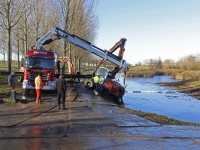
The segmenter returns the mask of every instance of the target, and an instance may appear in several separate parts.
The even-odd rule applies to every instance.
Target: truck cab
[[[57,53],[53,52],[54,51],[32,49],[27,52],[26,56],[23,60],[21,64],[20,72],[24,72],[22,78],[21,76],[21,81],[23,77],[23,82],[22,84],[23,89],[28,90],[35,89],[35,85],[34,83],[35,77],[39,74],[37,73],[42,73],[43,90],[54,90],[56,89],[57,71],[56,65],[57,61]]]

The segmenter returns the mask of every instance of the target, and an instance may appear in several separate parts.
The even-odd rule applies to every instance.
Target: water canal
[[[156,77],[148,78],[134,78],[130,77],[126,78],[126,92],[123,98],[125,105],[126,108],[148,112],[153,112],[157,114],[167,116],[176,119],[184,121],[191,122],[200,123],[200,100],[198,100],[184,93],[180,93],[174,90],[167,87],[163,87],[156,84],[158,82],[176,82],[176,80],[171,78],[168,76],[154,76]],[[119,79],[121,84],[123,83],[123,77],[120,76],[123,74],[118,74]]]

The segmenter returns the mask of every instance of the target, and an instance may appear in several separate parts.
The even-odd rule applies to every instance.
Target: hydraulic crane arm
[[[126,61],[122,59],[122,57],[117,56],[106,50],[103,50],[93,45],[89,42],[75,35],[72,35],[56,27],[52,27],[52,29],[39,39],[38,39],[36,43],[36,47],[37,49],[41,49],[42,45],[44,45],[52,42],[61,38],[63,38],[68,41],[94,54],[111,62],[121,67],[126,69]],[[56,35],[57,37],[52,39],[48,39],[53,35]]]

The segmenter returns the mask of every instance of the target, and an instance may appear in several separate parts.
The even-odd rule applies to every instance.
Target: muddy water
[[[183,93],[180,93],[174,90],[167,87],[162,87],[154,83],[159,82],[175,82],[177,81],[173,79],[168,76],[156,76],[152,78],[126,78],[126,92],[123,98],[126,107],[131,109],[144,111],[149,112],[153,112],[157,114],[166,116],[184,121],[200,123],[200,101]],[[123,83],[123,78],[119,75],[120,83]]]

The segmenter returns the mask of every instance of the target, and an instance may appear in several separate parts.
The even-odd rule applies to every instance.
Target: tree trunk
[[[4,55],[4,66],[5,64],[5,53]]]
[[[81,72],[80,63],[80,58],[78,58],[78,71]]]
[[[23,27],[24,33],[24,50],[25,54],[23,55],[26,55],[27,51],[27,46],[28,48],[27,43],[27,18],[25,14],[24,16],[24,29]]]
[[[8,72],[11,72],[11,60],[12,62],[11,57],[11,30],[12,29],[8,28],[7,33],[8,41],[7,45],[8,49],[7,57],[8,67]]]
[[[73,64],[74,72],[76,72],[76,55],[74,58]]]
[[[18,59],[20,59],[19,55],[20,57],[20,51],[19,44],[19,40],[17,40],[17,50],[18,62],[18,68],[20,68],[20,60]]]

